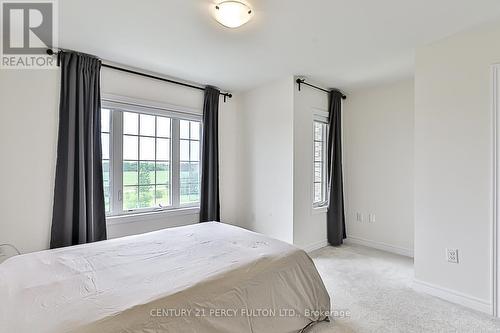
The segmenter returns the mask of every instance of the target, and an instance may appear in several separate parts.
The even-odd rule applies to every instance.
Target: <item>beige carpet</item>
[[[411,287],[413,276],[413,261],[408,258],[360,246],[348,245],[336,248],[327,247],[314,252],[311,255],[319,271],[330,294],[332,302],[332,309],[339,310],[337,315],[346,317],[336,319],[329,323],[320,323],[309,331],[315,333],[332,332],[475,332],[500,332],[500,320],[479,312],[474,311],[425,294],[414,291]]]

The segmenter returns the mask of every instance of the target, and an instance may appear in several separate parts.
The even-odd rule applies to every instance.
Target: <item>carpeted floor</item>
[[[336,332],[458,332],[500,332],[500,320],[479,312],[474,311],[425,294],[414,291],[411,287],[413,276],[413,261],[408,258],[360,246],[344,245],[338,248],[328,247],[315,251],[311,255],[319,271],[330,294],[333,309],[338,311],[339,318],[329,323],[320,323],[309,331],[313,333]]]

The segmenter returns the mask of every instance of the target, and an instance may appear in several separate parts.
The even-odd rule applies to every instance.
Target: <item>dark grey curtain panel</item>
[[[341,124],[342,94],[338,91],[333,90],[329,94],[329,125],[328,148],[328,184],[329,206],[327,214],[327,235],[328,241],[331,245],[336,246],[341,245],[346,237],[343,186],[342,157],[342,141]]]
[[[204,96],[203,117],[202,159],[201,186],[200,222],[220,221],[219,179],[218,142],[218,121],[219,99],[220,91],[212,87],[206,87]]]
[[[105,205],[104,200],[101,157],[101,137],[100,133],[101,119],[100,78],[101,61],[93,56],[72,52],[63,52],[59,54],[61,70],[61,82],[59,116],[59,126],[53,212],[50,247],[55,248],[98,241],[106,239]]]

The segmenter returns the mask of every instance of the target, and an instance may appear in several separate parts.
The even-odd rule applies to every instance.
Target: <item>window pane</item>
[[[157,143],[156,160],[159,160],[166,161],[170,159],[170,139],[157,139]]]
[[[198,122],[191,122],[191,125],[190,138],[194,140],[199,140],[200,134],[200,123]]]
[[[192,203],[198,202],[199,200],[199,184],[190,184],[190,192],[189,201]]]
[[[315,122],[314,125],[314,139],[317,141],[321,141],[323,140],[322,135],[323,133],[322,128],[322,124],[318,122]]]
[[[106,213],[110,212],[111,208],[110,205],[111,201],[110,184],[110,133],[110,123],[111,111],[108,109],[101,109],[101,142],[102,164],[103,189],[105,208]]]
[[[180,178],[181,184],[183,183],[187,184],[189,182],[190,174],[190,163],[188,162],[181,162],[180,165]]]
[[[191,141],[190,160],[193,161],[199,161],[199,142],[197,141]]]
[[[147,208],[154,207],[155,205],[154,200],[155,202],[154,191],[154,186],[139,186],[139,207],[142,208]]]
[[[154,161],[155,159],[155,138],[140,137],[140,160],[150,160]]]
[[[156,187],[156,205],[159,206],[169,206],[170,204],[170,198],[169,187],[165,185],[159,185],[157,186]]]
[[[156,165],[156,184],[169,184],[170,182],[169,163],[163,163],[157,162]]]
[[[180,167],[180,204],[190,204],[199,202],[199,167],[199,163],[181,162]]]
[[[314,202],[321,202],[322,200],[322,184],[320,183],[315,183],[314,186]]]
[[[180,203],[183,204],[189,203],[189,185],[187,184],[183,185],[181,185],[180,190]]]
[[[110,132],[110,110],[108,109],[101,109],[101,132]]]
[[[200,173],[199,163],[190,163],[190,164],[189,183],[193,184],[195,183],[199,183],[199,171]]]
[[[137,135],[138,133],[138,114],[135,113],[125,112],[123,114],[123,133],[126,134],[130,134]]]
[[[109,160],[103,160],[102,162],[103,180],[103,185],[105,186],[109,186],[110,179]]]
[[[314,165],[314,182],[321,182],[322,180],[322,176],[323,166],[321,162],[315,162]]]
[[[314,145],[314,157],[315,161],[322,161],[322,157],[323,153],[322,148],[322,143],[320,142],[315,142]]]
[[[187,140],[180,140],[180,160],[183,161],[189,161],[189,141]]]
[[[181,186],[181,190],[180,203],[183,204],[189,204],[199,202],[199,185],[197,184],[186,184],[188,185]]]
[[[155,136],[155,116],[141,114],[140,117],[140,135],[153,136]]]
[[[325,149],[327,144],[326,139],[327,131],[327,124],[323,122],[315,121],[313,126],[314,136],[314,160],[313,164],[314,180],[314,185],[313,204],[323,204],[326,199],[325,195],[326,181],[325,173],[327,160],[326,159],[326,153]]]
[[[171,125],[170,118],[161,117],[157,117],[157,136],[160,137],[170,137],[171,129]]]
[[[130,136],[124,135],[123,140],[123,159],[126,160],[137,160],[138,158],[138,148],[137,144],[138,138],[134,136]]]
[[[102,134],[101,135],[102,156],[102,159],[108,159],[110,158],[109,151],[109,134],[107,134],[104,133]]]
[[[105,211],[108,212],[110,211],[110,193],[109,186],[104,186],[104,193],[105,207]]]
[[[155,182],[155,163],[153,162],[140,162],[139,179],[139,185],[143,185],[154,184]]]
[[[123,185],[127,186],[128,185],[137,185],[138,183],[138,162],[130,162],[124,161],[123,164]]]
[[[181,120],[180,121],[180,138],[183,139],[189,139],[189,121]]]
[[[126,210],[134,209],[138,207],[138,187],[134,186],[126,186],[124,187],[123,196],[124,199],[123,204],[123,209]]]

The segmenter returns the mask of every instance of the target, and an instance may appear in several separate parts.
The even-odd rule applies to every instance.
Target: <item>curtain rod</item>
[[[203,87],[178,81],[157,76],[149,74],[120,67],[103,63],[102,62],[102,66],[107,68],[132,74],[149,78],[158,80],[191,88],[199,90],[205,90],[205,88]],[[226,102],[226,98],[232,98],[232,94],[227,92],[221,92],[220,95],[224,97],[224,102]],[[59,51],[55,52],[51,49],[47,49],[47,55],[53,55],[62,51],[60,48]]]
[[[324,89],[320,87],[313,85],[309,83],[305,82],[305,79],[301,79],[299,77],[296,81],[296,82],[298,85],[298,89],[300,92],[301,88],[302,83],[303,84],[324,92],[329,93],[331,90]],[[344,99],[344,101],[347,97],[342,93],[342,99]]]

